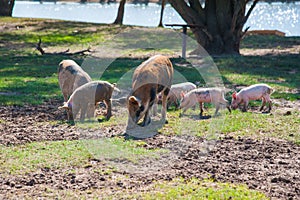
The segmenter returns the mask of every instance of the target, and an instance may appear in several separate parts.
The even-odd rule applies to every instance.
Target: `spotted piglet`
[[[192,90],[185,94],[182,93],[182,97],[180,105],[180,109],[183,109],[182,114],[181,112],[180,116],[185,113],[187,109],[193,107],[198,101],[200,108],[200,117],[202,117],[203,111],[203,103],[212,103],[216,106],[215,114],[213,115],[217,115],[218,111],[219,110],[221,105],[225,105],[229,111],[230,113],[231,111],[228,102],[224,97],[224,92],[222,89],[218,88],[198,88],[193,90]]]

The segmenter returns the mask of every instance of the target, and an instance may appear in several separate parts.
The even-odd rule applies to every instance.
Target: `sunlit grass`
[[[254,190],[250,190],[247,186],[241,184],[223,183],[219,182],[215,182],[209,179],[203,180],[196,179],[186,180],[180,178],[174,180],[170,182],[166,182],[158,183],[152,188],[153,192],[146,192],[143,194],[135,195],[142,199],[148,200],[155,199],[163,199],[167,200],[176,199],[191,199],[195,200],[200,199],[238,199],[242,200],[263,199],[269,199],[262,193]]]
[[[36,171],[41,168],[58,169],[62,169],[73,166],[84,166],[93,158],[105,160],[108,159],[126,159],[132,162],[136,162],[145,156],[151,156],[155,157],[155,153],[159,150],[149,150],[142,147],[146,144],[142,141],[126,140],[123,138],[116,137],[112,138],[104,138],[84,140],[64,141],[40,142],[35,142],[22,145],[12,146],[0,146],[0,172],[2,175],[9,174],[22,174]]]
[[[22,174],[35,171],[42,168],[49,168],[53,169],[64,168],[68,166],[73,166],[84,165],[92,155],[90,153],[80,141],[57,141],[55,142],[37,142],[29,143],[24,145],[16,146],[0,146],[1,152],[0,150],[1,160],[0,167],[2,175],[9,174]]]
[[[179,118],[179,111],[172,111],[168,112],[169,119],[169,123],[164,126],[160,132],[164,134],[184,134],[195,135],[210,139],[217,139],[223,135],[229,135],[236,138],[240,136],[242,137],[265,138],[274,137],[272,138],[286,139],[300,144],[300,113],[297,111],[292,111],[290,115],[286,115],[276,110],[271,113],[273,114],[264,114],[250,111],[245,113],[238,110],[232,111],[231,115],[227,110],[223,110],[219,116],[206,119],[199,119],[199,111],[197,107],[196,111],[190,110],[183,117]],[[204,114],[212,116],[214,113],[214,108],[209,108]]]

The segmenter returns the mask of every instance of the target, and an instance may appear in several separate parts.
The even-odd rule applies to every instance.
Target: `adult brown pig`
[[[143,118],[142,126],[148,125],[151,121],[150,115],[150,111],[154,103],[155,103],[157,94],[161,92],[162,96],[162,101],[161,120],[164,121],[166,120],[166,113],[167,97],[172,83],[173,75],[173,67],[171,61],[166,57],[161,55],[157,55],[152,57],[145,61],[134,70],[132,81],[132,90],[129,96],[127,105],[129,114],[127,128],[129,129],[134,128],[141,118]]]

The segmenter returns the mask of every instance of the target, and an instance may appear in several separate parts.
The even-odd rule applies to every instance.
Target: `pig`
[[[107,108],[106,119],[109,120],[112,115],[111,110],[111,97],[114,90],[121,91],[117,88],[116,88],[115,84],[111,84],[106,81],[91,81],[81,86],[74,91],[70,97],[67,102],[64,102],[63,106],[59,107],[59,109],[66,109],[70,116],[73,121],[80,110],[80,121],[84,121],[86,113],[88,117],[94,117],[95,107],[100,102],[104,102]],[[90,109],[90,111],[87,110]]]
[[[65,103],[71,95],[77,88],[86,83],[92,81],[91,77],[74,61],[72,60],[62,60],[59,64],[58,75],[59,85],[61,89],[63,94],[64,99]]]
[[[270,96],[274,91],[271,87],[266,84],[255,84],[248,87],[244,88],[237,93],[235,91],[232,95],[231,109],[237,109],[240,104],[244,104],[243,105],[242,111],[245,112],[247,111],[247,108],[250,100],[255,100],[262,99],[262,104],[260,108],[260,111],[262,111],[267,102],[269,104],[267,113],[268,112],[272,111],[271,110],[272,103],[270,97]]]
[[[59,64],[58,73],[58,77],[59,85],[63,94],[64,102],[67,102],[72,93],[79,87],[93,80],[91,78],[75,61],[71,60],[62,60]],[[70,120],[71,116],[70,117],[69,112],[67,112],[68,114],[68,120]]]
[[[212,103],[215,105],[216,109],[214,115],[216,116],[221,105],[225,105],[231,114],[231,110],[228,102],[224,97],[224,92],[222,89],[218,88],[198,88],[192,90],[185,94],[183,93],[181,94],[182,98],[180,104],[180,109],[184,109],[180,115],[181,116],[185,113],[187,109],[193,106],[198,102],[200,107],[200,117],[202,117],[203,113],[203,103]]]
[[[181,93],[184,92],[184,93],[189,92],[189,91],[197,88],[196,85],[190,82],[182,82],[184,83],[173,84],[170,89],[169,93],[167,97],[167,110],[171,104],[174,104],[176,109],[178,109],[180,100],[181,98]],[[159,92],[158,99],[159,104],[161,101],[161,97],[163,96]]]
[[[152,107],[156,100],[157,95],[160,91],[162,94],[162,101],[161,120],[166,122],[166,112],[167,96],[169,92],[172,82],[173,76],[173,67],[171,61],[165,56],[157,55],[152,57],[145,61],[135,69],[132,79],[132,89],[128,97],[128,101],[127,105],[128,111],[129,116],[128,117],[127,129],[133,129],[142,117],[143,119],[142,126],[146,126],[150,124],[151,120],[150,115],[150,111]]]

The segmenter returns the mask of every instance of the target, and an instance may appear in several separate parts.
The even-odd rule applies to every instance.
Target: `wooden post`
[[[186,54],[187,38],[187,27],[201,27],[201,26],[194,24],[164,24],[167,26],[181,26],[183,28],[182,35],[182,58],[186,59]]]
[[[183,30],[182,34],[183,32],[182,37],[182,58],[184,58],[185,60],[186,56],[186,46],[187,32],[187,26],[183,25],[182,28],[183,26]]]

